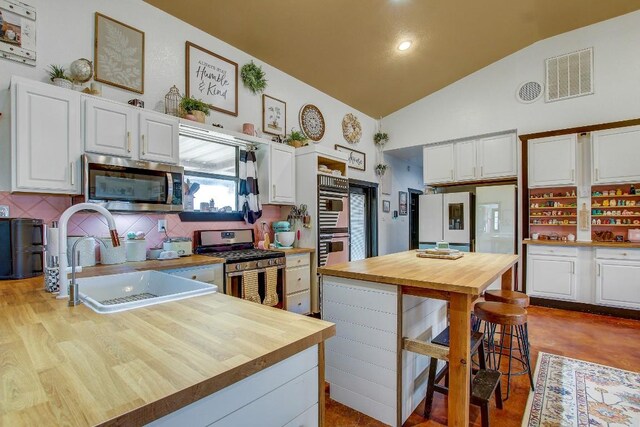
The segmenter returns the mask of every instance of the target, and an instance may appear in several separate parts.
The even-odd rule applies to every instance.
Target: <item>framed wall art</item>
[[[383,203],[382,208],[384,213],[389,213],[390,211],[391,204],[390,200],[383,200]]]
[[[144,65],[145,43],[145,33],[133,27],[96,12],[95,17],[95,25],[94,80],[103,83],[142,94],[144,90]]]
[[[187,41],[186,46],[186,62],[185,66],[186,76],[186,96],[199,99],[208,104],[214,110],[234,116],[238,116],[238,64],[199,46]]]
[[[264,133],[283,137],[286,136],[286,103],[282,101],[265,94],[262,95],[263,106],[262,129]]]
[[[349,168],[350,168],[362,171],[366,171],[366,154],[362,152],[343,146],[336,144],[335,146],[335,150],[341,152],[348,154],[348,164]]]
[[[14,0],[0,0],[0,57],[33,66],[36,66],[36,12],[35,8],[21,2]]]
[[[407,207],[408,193],[404,191],[399,191],[399,215],[407,215],[407,211],[408,213]]]

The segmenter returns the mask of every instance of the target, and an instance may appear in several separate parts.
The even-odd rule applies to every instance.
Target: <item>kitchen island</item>
[[[112,314],[97,314],[86,306],[68,307],[67,302],[43,291],[43,278],[38,278],[0,282],[0,361],[0,425],[141,425],[147,423],[197,425],[237,425],[239,416],[245,423],[255,419],[280,426],[300,419],[311,420],[310,425],[321,424],[324,393],[324,341],[336,333],[333,324],[216,293]],[[134,269],[145,269],[152,264],[141,264]],[[161,264],[174,269],[178,265]],[[289,405],[279,405],[284,398]],[[186,262],[205,261],[194,258]]]
[[[449,304],[449,316],[451,343],[447,356],[450,364],[448,424],[452,426],[469,426],[470,376],[470,314],[474,300],[494,281],[501,278],[503,289],[513,289],[513,267],[519,259],[518,255],[469,253],[456,260],[418,258],[414,250],[317,269],[321,275],[322,313],[324,319],[336,323],[337,335],[327,342],[327,379],[333,399],[391,425],[401,426],[425,395],[426,377],[425,372],[429,359],[410,351],[418,340],[427,342],[447,326],[446,300]],[[434,349],[428,345],[417,344],[424,349],[442,352],[442,348]]]

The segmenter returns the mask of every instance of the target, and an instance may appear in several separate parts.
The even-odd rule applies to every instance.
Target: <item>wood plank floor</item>
[[[529,330],[532,355],[532,366],[535,367],[539,351],[556,354],[633,371],[640,369],[640,321],[631,320],[539,307],[529,307]],[[509,400],[505,402],[503,411],[496,409],[494,405],[491,409],[491,424],[503,427],[520,426],[529,392],[529,384],[526,376],[512,378],[511,393]],[[380,422],[331,400],[327,393],[326,404],[326,426],[354,427],[367,426],[385,426]],[[422,417],[424,402],[421,403],[405,423],[405,426],[447,426],[447,413],[446,400],[436,392],[430,421]],[[477,407],[472,406],[470,412],[471,425],[480,426],[480,413]]]

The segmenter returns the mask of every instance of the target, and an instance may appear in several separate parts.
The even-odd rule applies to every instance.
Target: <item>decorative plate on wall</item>
[[[343,137],[344,135],[345,140],[351,144],[355,144],[358,143],[362,135],[362,130],[361,125],[357,117],[351,113],[349,113],[344,116],[342,123]]]
[[[300,126],[308,138],[315,142],[317,142],[321,140],[325,132],[325,122],[322,114],[317,107],[311,104],[305,104],[300,111],[299,118]]]

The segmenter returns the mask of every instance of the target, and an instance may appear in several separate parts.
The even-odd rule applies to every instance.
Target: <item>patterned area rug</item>
[[[622,426],[640,426],[640,374],[556,355],[539,352],[536,370],[536,390],[530,394],[522,423],[522,427],[591,426],[615,427]]]

